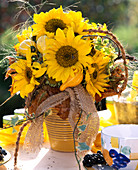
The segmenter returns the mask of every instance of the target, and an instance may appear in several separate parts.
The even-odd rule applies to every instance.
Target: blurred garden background
[[[83,17],[86,17],[92,22],[104,24],[105,22],[108,28],[108,29],[112,31],[119,39],[125,48],[127,53],[138,58],[138,0],[79,0],[81,1],[73,0],[51,0],[47,1],[43,0],[26,0],[24,4],[22,1],[24,0],[0,0],[0,59],[2,62],[3,56],[4,58],[17,42],[16,35],[15,37],[14,31],[18,30],[20,26],[22,26],[27,19],[28,19],[29,15],[33,15],[34,11],[29,7],[36,5],[36,7],[40,12],[49,10],[54,7],[56,8],[61,5],[65,8],[69,8],[73,10],[79,10],[83,13]],[[24,106],[24,100],[20,98],[20,97],[16,95],[12,99],[2,106],[0,108],[0,125],[2,121],[2,116],[5,114],[13,114],[13,110],[16,108],[20,108]],[[10,96],[10,92],[8,92],[11,82],[10,78],[6,80],[4,80],[5,73],[5,69],[0,66],[0,104],[6,100]],[[28,1],[31,4],[28,7]],[[38,4],[45,4],[42,6]],[[5,65],[6,67],[6,62]]]

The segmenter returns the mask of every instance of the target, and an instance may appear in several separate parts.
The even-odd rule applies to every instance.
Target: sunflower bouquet
[[[64,11],[61,5],[58,9],[53,8],[53,9],[47,12],[35,13],[33,16],[33,24],[22,30],[17,36],[19,42],[14,47],[16,55],[8,57],[9,61],[9,67],[6,74],[6,78],[11,76],[12,80],[12,84],[10,90],[12,96],[18,92],[20,92],[20,96],[25,99],[26,116],[28,121],[22,125],[17,140],[15,154],[15,166],[17,162],[17,155],[21,133],[24,127],[29,123],[31,123],[26,136],[26,142],[29,146],[29,148],[35,149],[36,146],[40,147],[43,142],[43,123],[47,115],[52,114],[50,110],[55,111],[63,119],[68,119],[73,130],[74,140],[77,141],[76,151],[80,158],[89,150],[98,132],[99,126],[99,119],[95,105],[95,101],[100,101],[101,99],[111,95],[120,94],[125,89],[127,81],[127,70],[125,56],[125,52],[122,46],[115,36],[107,29],[106,24],[103,25],[94,23],[90,23],[88,19],[83,18],[81,11]],[[122,56],[122,61],[116,60]],[[35,121],[31,121],[33,117]]]

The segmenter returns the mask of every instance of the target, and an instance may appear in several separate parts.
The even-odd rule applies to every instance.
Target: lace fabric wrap
[[[70,124],[74,133],[75,140],[76,140],[78,144],[80,143],[84,143],[84,142],[90,147],[95,139],[98,132],[99,126],[99,119],[92,96],[88,94],[88,92],[84,89],[82,85],[79,85],[73,88],[68,88],[63,92],[59,92],[59,93],[49,97],[40,104],[36,110],[35,115],[36,117],[40,115],[41,113],[46,112],[51,108],[53,108],[67,99],[70,98],[70,107],[68,116]],[[24,144],[24,148],[30,151],[38,151],[42,146],[44,140],[43,129],[43,122],[45,121],[45,117],[44,115],[37,118],[33,121],[32,121],[26,136]],[[86,127],[84,131],[80,131],[77,125],[76,124],[78,120],[78,119],[75,118],[78,117],[79,114],[80,116],[79,123],[80,123],[87,126]],[[88,150],[81,151],[80,152],[78,148],[77,150],[78,154],[82,157],[87,151]],[[82,114],[80,115],[80,111]]]
[[[44,139],[43,128],[43,116],[40,117],[36,119],[34,120],[36,121],[31,122],[31,124],[27,132],[24,143],[24,149],[28,151],[34,152],[38,152],[41,148],[43,144]]]

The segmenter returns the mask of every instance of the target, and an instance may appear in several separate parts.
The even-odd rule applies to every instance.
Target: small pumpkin
[[[39,37],[37,41],[37,48],[40,53],[44,53],[46,49],[46,41],[47,37],[48,36],[44,35],[40,37]]]
[[[75,76],[73,77],[69,76],[69,77],[66,82],[61,85],[60,87],[60,91],[64,91],[67,87],[74,87],[78,85],[82,82],[83,78],[83,72],[79,72],[75,73]]]
[[[29,49],[31,52],[31,53],[35,53],[36,51],[36,46],[35,42],[29,39],[22,41],[19,47],[18,51],[20,55],[26,56],[26,55]]]

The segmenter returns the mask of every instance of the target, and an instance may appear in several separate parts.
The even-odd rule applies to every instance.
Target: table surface
[[[17,166],[17,170],[79,170],[78,165],[75,158],[74,152],[70,153],[64,152],[58,152],[51,149],[45,148],[44,147],[41,149],[39,153],[28,153],[23,150],[22,146],[21,146],[19,154]],[[11,159],[5,164],[1,166],[0,165],[0,170],[14,170],[13,162],[14,164],[13,152],[12,145],[9,149],[11,154]],[[96,165],[92,168],[88,168],[88,170],[113,170],[111,167],[103,165],[104,166],[98,165],[100,166]],[[83,170],[85,169],[81,164],[81,170]]]
[[[57,170],[78,170],[78,166],[75,157],[74,152],[69,153],[63,152],[59,152],[52,150],[53,149],[43,147],[40,151],[39,153],[29,153],[23,150],[23,149],[22,145],[19,150],[19,154],[17,164],[19,166],[17,166],[19,170]],[[9,148],[5,148],[11,153],[11,158],[8,162],[1,166],[0,165],[0,170],[13,170],[14,168],[13,163],[14,165],[14,147],[10,146],[7,147]]]
[[[21,144],[19,149],[19,153],[17,163],[18,166],[17,166],[19,170],[78,170],[78,165],[75,156],[74,152],[70,153],[62,152],[58,152],[51,149],[50,148],[49,143],[45,143],[44,145],[45,146],[41,148],[40,152],[34,153],[25,152],[23,149],[23,145]],[[7,145],[3,148],[5,149],[11,153],[11,160],[4,164],[5,165],[0,166],[0,170],[14,170],[14,156],[15,145],[11,144],[12,145]],[[84,170],[85,169],[81,164],[82,170]],[[100,112],[101,114],[104,112]],[[107,115],[107,110],[106,113]],[[104,169],[103,167],[102,170]]]

